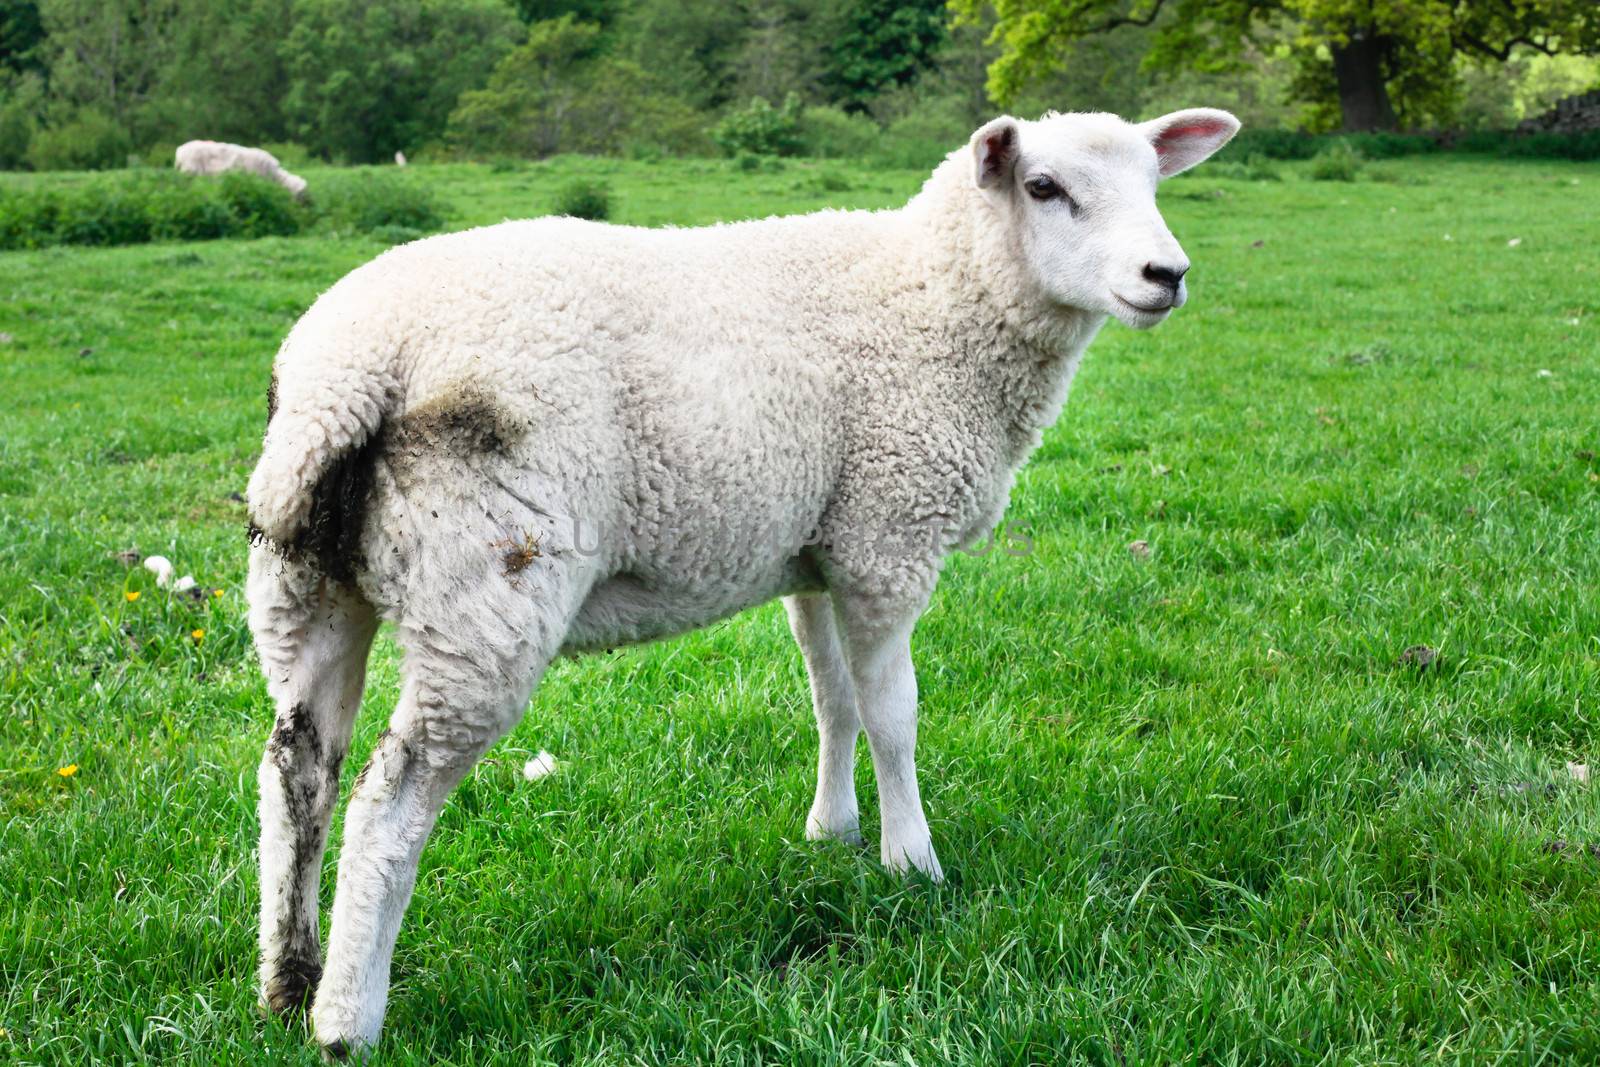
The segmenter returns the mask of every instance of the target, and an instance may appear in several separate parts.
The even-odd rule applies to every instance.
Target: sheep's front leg
[[[377,624],[373,610],[352,592],[258,550],[253,554],[249,587],[250,621],[278,715],[259,767],[260,871],[261,912],[259,925],[261,1000],[265,1007],[281,1015],[306,1005],[321,973],[318,904],[322,858],[352,725],[361,701],[366,659]]]
[[[915,766],[917,684],[910,649],[910,636],[920,610],[886,612],[880,604],[843,597],[839,602],[860,715],[868,736],[878,788],[882,823],[881,854],[883,865],[898,872],[914,867],[938,882],[943,879],[921,802]]]
[[[855,747],[861,728],[854,685],[838,632],[832,601],[826,593],[791,596],[784,600],[792,631],[803,653],[810,684],[819,736],[818,777],[814,802],[807,819],[806,834],[810,840],[838,839],[860,845],[859,813],[854,781]]]

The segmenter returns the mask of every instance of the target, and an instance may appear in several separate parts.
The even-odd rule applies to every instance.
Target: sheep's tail
[[[371,479],[371,451],[396,392],[388,367],[363,367],[355,362],[316,361],[286,368],[280,359],[279,368],[285,371],[282,381],[276,369],[268,398],[268,424],[261,457],[248,483],[247,503],[253,541],[264,541],[283,552],[303,553],[323,561],[325,571],[339,578],[337,560],[351,558],[345,549],[359,534],[360,514]]]

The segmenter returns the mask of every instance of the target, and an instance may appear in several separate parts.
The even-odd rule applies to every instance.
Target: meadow
[[[1006,521],[1029,532],[1032,553],[956,557],[915,640],[922,692],[919,767],[946,885],[900,880],[879,870],[870,761],[858,769],[867,850],[804,841],[816,746],[803,670],[777,604],[669,643],[554,666],[523,720],[452,798],[430,845],[397,953],[381,1062],[483,1064],[1575,1063],[1600,1061],[1600,800],[1566,765],[1600,763],[1600,210],[1600,167],[1432,156],[1368,166],[1355,182],[1310,180],[1308,164],[1284,164],[1278,181],[1234,167],[1174,180],[1160,203],[1193,262],[1190,304],[1155,332],[1108,326],[1088,356],[1064,415],[1019,480]],[[0,252],[0,1062],[318,1063],[304,1028],[259,1017],[255,989],[255,769],[273,717],[244,626],[244,485],[260,442],[268,368],[279,339],[321,290],[384,246],[368,234]],[[566,158],[535,165],[411,167],[407,177],[437,190],[452,228],[543,212],[574,177],[608,182],[615,221],[653,225],[903,202],[922,175],[801,162],[750,172],[723,161],[625,162]],[[397,698],[395,646],[380,636],[345,790]],[[118,553],[166,554],[203,595],[170,595]],[[521,763],[542,748],[562,762],[551,778],[524,782]]]

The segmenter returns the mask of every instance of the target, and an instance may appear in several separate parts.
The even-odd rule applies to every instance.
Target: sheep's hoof
[[[341,1062],[347,1060],[351,1053],[351,1045],[343,1039],[338,1039],[322,1047],[323,1059],[328,1062]]]
[[[831,820],[812,814],[807,820],[805,835],[808,840],[815,842],[827,842],[834,841],[858,847],[864,845],[864,839],[860,831],[858,821]]]
[[[263,1003],[273,1013],[280,1016],[287,1016],[309,1008],[322,973],[321,965],[315,961],[289,960],[282,964],[272,978],[266,982],[263,991]]]

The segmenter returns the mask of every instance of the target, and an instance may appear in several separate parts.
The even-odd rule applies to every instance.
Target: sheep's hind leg
[[[426,592],[407,604],[396,635],[404,650],[404,681],[399,704],[357,781],[348,805],[325,971],[312,1012],[316,1038],[329,1054],[340,1057],[369,1048],[378,1037],[386,1007],[391,963],[399,927],[414,887],[420,856],[446,799],[486,750],[519,720],[540,674],[558,651],[581,593],[580,583],[553,561],[543,560],[519,574],[517,587],[493,589],[440,567]]]
[[[806,822],[806,836],[812,840],[837,839],[860,845],[859,812],[854,780],[855,747],[861,729],[854,684],[840,639],[832,602],[828,594],[804,594],[784,598],[793,634],[804,655],[819,735],[818,776],[815,797]]]
[[[288,563],[259,546],[252,552],[248,587],[249,619],[277,716],[258,771],[260,795],[260,996],[265,1008],[284,1014],[306,1005],[321,973],[318,915],[321,863],[339,783],[339,774],[361,698],[367,657],[377,622],[372,608],[355,593],[298,564]]]

